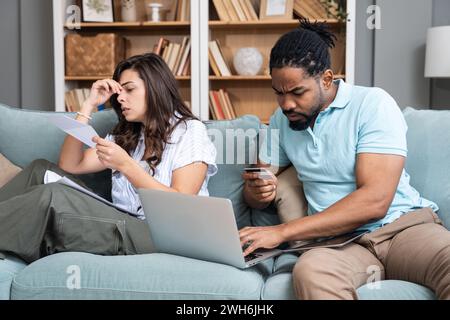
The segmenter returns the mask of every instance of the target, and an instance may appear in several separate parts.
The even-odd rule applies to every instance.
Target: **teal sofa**
[[[296,261],[296,256],[288,254],[267,261],[247,270],[240,270],[230,266],[161,253],[132,256],[100,256],[84,253],[71,252],[52,255],[39,260],[29,265],[12,256],[0,260],[0,299],[10,300],[33,299],[226,299],[264,300],[295,299],[290,273]],[[441,209],[439,214],[449,229],[450,225],[450,176],[450,111],[417,111],[411,108],[406,108],[404,114],[409,126],[408,136],[409,150],[407,169],[411,176],[411,183],[426,197],[438,203]],[[56,162],[65,134],[45,121],[44,113],[15,109],[0,104],[0,153],[20,167],[24,167],[34,159],[43,158]],[[227,152],[237,148],[236,137],[232,137],[220,144],[214,133],[224,133],[227,129],[257,130],[263,127],[255,116],[245,116],[232,121],[214,121],[206,123],[214,141],[221,146],[218,151],[219,173],[210,180],[209,188],[211,196],[224,197],[232,200],[239,227],[250,225],[270,225],[279,222],[274,207],[261,211],[251,209],[243,202],[241,172],[245,164],[224,164]],[[379,283],[379,289],[371,289],[367,285],[358,289],[359,299],[436,299],[431,289],[404,281],[387,280]],[[112,110],[96,113],[92,123],[99,134],[105,136],[117,120]],[[84,176],[83,180],[100,194],[108,198],[109,171],[98,174]],[[70,285],[73,266],[77,266],[80,275],[78,288]],[[246,137],[245,149],[252,150],[259,142],[249,133]],[[234,163],[239,161],[234,151]],[[250,156],[244,159],[247,163],[252,160]]]

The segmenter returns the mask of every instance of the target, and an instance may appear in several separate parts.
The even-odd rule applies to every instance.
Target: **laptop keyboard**
[[[262,256],[262,254],[252,253],[251,253],[243,258],[245,259],[245,262],[247,262],[254,259],[258,258]]]

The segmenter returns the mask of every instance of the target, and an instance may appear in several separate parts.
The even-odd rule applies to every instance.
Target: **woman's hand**
[[[94,109],[100,105],[104,104],[113,94],[119,94],[123,89],[121,85],[117,82],[111,79],[100,80],[95,82],[92,86],[89,97],[83,104],[81,112],[86,113],[91,113],[93,109]]]
[[[111,141],[106,140],[99,137],[95,137],[91,140],[98,145],[96,145],[96,152],[99,159],[103,165],[110,169],[120,171],[122,172],[126,166],[134,162],[134,161],[124,149],[119,146],[115,143]]]
[[[283,235],[283,225],[275,225],[277,226],[259,227],[245,227],[239,231],[241,246],[244,247],[244,245],[249,244],[249,245],[244,252],[244,256],[246,256],[254,251],[259,248],[272,249],[278,247],[281,243],[285,242]]]

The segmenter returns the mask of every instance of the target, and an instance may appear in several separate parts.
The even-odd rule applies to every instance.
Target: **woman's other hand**
[[[119,146],[115,143],[111,141],[106,140],[99,137],[95,137],[91,140],[98,145],[96,147],[97,151],[96,151],[98,158],[103,165],[110,169],[119,171],[123,172],[125,170],[126,166],[134,162],[134,161],[124,149]]]

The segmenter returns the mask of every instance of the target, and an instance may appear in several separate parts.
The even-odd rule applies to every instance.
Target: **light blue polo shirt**
[[[335,82],[339,87],[336,98],[329,107],[318,115],[313,129],[309,128],[304,131],[295,131],[289,128],[289,122],[280,107],[271,118],[268,133],[262,144],[259,155],[260,161],[280,167],[284,167],[293,164],[297,171],[299,180],[303,183],[304,192],[309,206],[309,215],[323,211],[356,190],[355,166],[357,153],[392,154],[407,157],[407,145],[406,138],[407,126],[400,109],[394,99],[382,89],[353,86],[341,80]],[[359,229],[373,231],[397,219],[405,213],[424,207],[430,207],[435,211],[439,210],[436,204],[421,197],[417,191],[409,184],[410,178],[404,169],[392,204],[383,219],[366,224]]]

